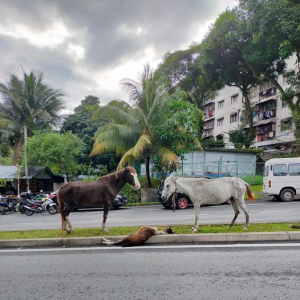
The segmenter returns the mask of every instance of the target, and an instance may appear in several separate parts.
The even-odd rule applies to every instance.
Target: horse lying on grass
[[[198,178],[183,178],[170,176],[165,181],[162,193],[162,199],[168,199],[175,193],[177,189],[189,196],[194,205],[195,221],[192,231],[197,233],[199,225],[198,223],[200,207],[203,204],[217,205],[225,202],[229,200],[234,210],[235,214],[229,228],[233,226],[239,214],[239,208],[241,208],[245,214],[246,218],[245,230],[249,225],[249,212],[244,201],[245,192],[247,191],[248,199],[253,201],[255,195],[252,191],[250,185],[241,179],[236,177],[226,177],[214,179]]]
[[[106,221],[109,209],[111,206],[116,196],[126,183],[128,183],[133,186],[135,190],[139,189],[140,185],[135,168],[129,166],[119,171],[99,178],[95,181],[91,182],[71,182],[64,185],[59,189],[57,196],[62,223],[62,230],[66,230],[69,234],[73,232],[72,226],[68,217],[73,208],[79,204],[82,204],[88,206],[99,206],[103,205],[104,210],[102,227],[104,232],[108,232],[106,225]]]
[[[157,227],[153,227],[145,226],[146,227],[142,227],[135,233],[130,235],[119,241],[115,242],[109,240],[105,238],[102,239],[102,244],[109,245],[120,245],[123,247],[127,247],[138,246],[143,244],[152,236],[157,235],[172,234],[173,232],[171,228],[168,228],[164,231],[159,231]]]

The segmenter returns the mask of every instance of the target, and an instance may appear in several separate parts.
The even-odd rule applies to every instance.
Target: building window
[[[238,95],[238,94],[231,96],[231,104],[233,104],[237,103]]]
[[[286,107],[287,106],[287,102],[284,100],[282,100],[282,108]]]
[[[220,101],[218,103],[218,109],[219,109],[223,108],[224,104],[224,100]]]
[[[290,130],[292,129],[292,120],[290,119],[285,119],[287,120],[282,120],[280,125],[281,127],[281,131]]]
[[[217,120],[217,126],[223,126],[224,121],[223,123],[224,120],[224,117],[222,118]]]
[[[230,117],[230,123],[237,122],[237,113],[232,115]]]

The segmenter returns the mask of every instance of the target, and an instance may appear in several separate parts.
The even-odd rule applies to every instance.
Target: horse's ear
[[[128,173],[130,171],[129,168],[125,167],[125,169]]]

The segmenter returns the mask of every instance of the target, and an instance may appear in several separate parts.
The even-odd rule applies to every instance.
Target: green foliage
[[[251,176],[253,175],[249,175],[245,176],[242,176],[241,179],[242,179],[249,184],[249,185],[254,186],[262,185],[263,183],[263,177],[264,176],[260,175]]]
[[[110,172],[116,169],[118,158],[114,152],[105,153],[99,154],[101,155],[91,157],[90,154],[93,148],[94,140],[94,136],[99,126],[103,126],[109,122],[108,118],[104,115],[101,115],[94,119],[94,114],[100,107],[100,103],[99,98],[90,95],[90,96],[85,97],[85,99],[81,101],[81,104],[74,109],[74,113],[68,116],[65,120],[61,129],[61,132],[64,133],[70,131],[78,136],[84,143],[83,154],[77,158],[77,163],[83,166],[82,167],[81,171],[86,174],[89,170],[94,169],[99,169],[99,166],[103,165],[103,164],[107,166],[109,172]]]
[[[0,232],[0,240],[23,239],[52,238],[65,238],[90,237],[105,236],[104,232],[98,228],[76,228],[73,234],[68,234],[59,230],[39,230],[17,231],[6,231]],[[276,232],[299,231],[294,225],[298,225],[298,223],[261,223],[257,224],[253,223],[245,232]],[[197,234],[232,233],[245,233],[244,226],[242,224],[233,226],[228,230],[228,224],[220,224],[216,225],[212,224],[213,225],[202,225],[200,226]],[[129,227],[121,227],[109,227],[109,236],[118,236],[122,235],[126,236],[135,233],[141,226]],[[172,226],[172,230],[177,234],[191,234],[191,228],[192,224],[188,225],[182,225]],[[165,230],[167,226],[158,226],[158,230]]]
[[[14,164],[16,164],[19,158],[24,140],[24,127],[27,127],[28,136],[32,136],[34,130],[47,130],[58,124],[60,120],[59,111],[64,107],[62,99],[63,94],[60,90],[56,90],[43,83],[43,74],[39,72],[32,72],[28,74],[23,70],[23,77],[21,80],[12,74],[7,85],[0,83],[0,93],[4,102],[0,102],[0,142],[10,146],[14,153]]]
[[[76,158],[82,154],[82,150],[84,145],[81,139],[80,139],[75,135],[70,132],[68,132],[61,134],[54,132],[36,132],[35,135],[28,139],[28,142],[26,146],[27,151],[28,165],[31,166],[47,166],[51,169],[53,173],[58,175],[67,174],[68,178],[71,175],[76,175],[81,166],[76,163]]]
[[[216,140],[212,137],[205,139],[201,142],[201,144],[204,150],[215,149],[221,149],[225,148],[225,145],[223,140]]]
[[[239,150],[243,148],[245,139],[245,135],[243,129],[236,129],[228,132],[229,137],[229,141],[233,144],[236,150]]]
[[[131,185],[127,184],[126,184],[120,192],[120,193],[125,195],[128,200],[129,203],[137,203],[141,202],[141,193],[141,189],[148,187],[147,181],[146,177],[138,177],[139,181],[141,185],[141,188],[140,190],[136,191],[133,189]],[[160,183],[160,179],[152,179],[152,185],[154,188],[158,188]]]

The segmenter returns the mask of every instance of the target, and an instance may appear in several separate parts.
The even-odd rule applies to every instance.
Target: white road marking
[[[175,245],[149,246],[145,245],[143,246],[126,248],[110,246],[94,247],[89,247],[67,248],[63,247],[59,248],[49,248],[45,249],[41,248],[37,249],[24,249],[20,248],[18,249],[14,249],[0,250],[0,253],[33,252],[48,252],[71,251],[93,251],[98,250],[105,251],[118,250],[123,251],[137,249],[141,250],[146,249],[177,249],[200,248],[259,248],[286,247],[300,247],[300,243],[292,243],[256,244],[250,243],[252,244],[221,244],[199,245]]]
[[[293,212],[291,211],[268,211],[264,212],[258,212],[262,214],[271,213],[280,213]]]

